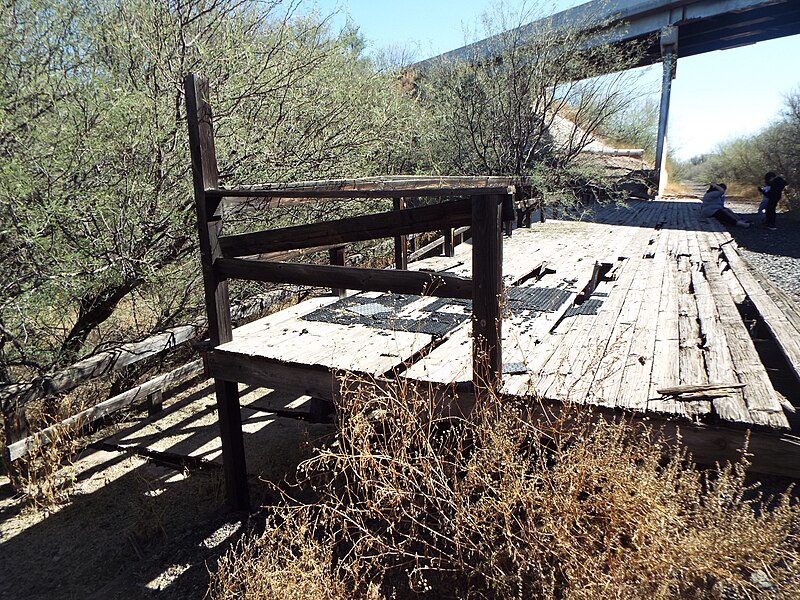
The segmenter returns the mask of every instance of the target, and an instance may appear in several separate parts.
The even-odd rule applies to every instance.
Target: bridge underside
[[[665,10],[638,23],[632,23],[628,31],[644,30],[630,39],[645,42],[646,50],[640,62],[640,67],[662,61],[661,47],[658,33],[663,26],[674,25],[678,31],[677,52],[679,57],[691,56],[718,50],[730,49],[768,40],[800,34],[800,2],[778,2],[741,11],[704,15],[708,11],[694,10],[689,6],[679,12]],[[734,5],[742,2],[707,2],[697,4]]]

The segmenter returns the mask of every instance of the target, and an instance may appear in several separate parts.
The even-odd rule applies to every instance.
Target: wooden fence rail
[[[7,446],[20,442],[24,448],[28,437],[27,420],[25,414],[26,405],[35,400],[66,393],[92,380],[118,371],[159,355],[165,355],[189,343],[201,340],[208,328],[204,318],[195,324],[176,327],[138,342],[124,343],[102,351],[95,355],[82,360],[58,373],[27,382],[0,387],[0,407],[3,417]],[[232,318],[238,322],[264,313],[274,306],[298,297],[300,293],[299,287],[275,290],[263,295],[252,298],[231,308]],[[110,402],[128,393],[124,392],[119,396],[103,401]],[[6,452],[6,458],[15,454],[16,450],[10,453]],[[139,396],[135,396],[132,402],[137,403]],[[171,383],[170,378],[162,383]],[[108,410],[102,416],[108,415]]]
[[[16,442],[7,445],[5,449],[5,458],[9,463],[17,460],[39,448],[50,441],[57,438],[61,432],[66,432],[70,435],[74,435],[98,420],[128,407],[143,403],[154,394],[168,394],[170,390],[205,373],[203,359],[198,359],[82,411],[54,425]]]

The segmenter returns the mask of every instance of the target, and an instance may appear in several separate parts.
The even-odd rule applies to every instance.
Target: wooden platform
[[[755,306],[800,380],[798,337],[740,259],[729,234],[715,221],[700,217],[696,199],[677,199],[603,208],[574,220],[550,220],[516,231],[504,243],[505,316],[503,322],[503,393],[680,417],[694,422],[745,425],[785,431],[788,427],[781,396],[774,390],[738,308],[748,298]],[[316,298],[233,331],[233,340],[214,349],[208,356],[212,377],[274,387],[324,398],[335,397],[332,372],[349,370],[374,376],[398,375],[416,381],[444,384],[472,382],[471,326],[468,301],[370,292],[342,300],[332,297]],[[467,276],[472,272],[470,243],[458,246],[454,257],[435,257],[413,263],[408,268]],[[681,388],[665,394],[659,391],[680,386],[705,386],[700,393]]]

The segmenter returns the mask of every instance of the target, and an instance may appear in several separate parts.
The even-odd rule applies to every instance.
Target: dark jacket
[[[771,180],[769,184],[769,189],[766,194],[767,198],[771,201],[776,201],[780,200],[782,192],[785,188],[787,184],[786,180],[781,176],[777,176]]]
[[[702,199],[701,214],[704,217],[712,217],[719,210],[724,208],[725,196],[725,192],[718,189],[714,189],[705,193]]]
[[[501,220],[505,222],[506,221],[512,221],[514,218],[514,208],[513,197],[510,195],[506,195],[503,199],[501,207]]]

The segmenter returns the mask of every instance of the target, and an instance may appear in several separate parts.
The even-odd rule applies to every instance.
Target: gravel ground
[[[777,218],[777,231],[770,231],[763,226],[763,217],[757,215],[757,205],[752,202],[730,199],[726,204],[733,210],[752,223],[751,228],[730,227],[729,230],[739,246],[740,253],[752,267],[756,269],[800,304],[800,216],[789,212],[779,212]]]

